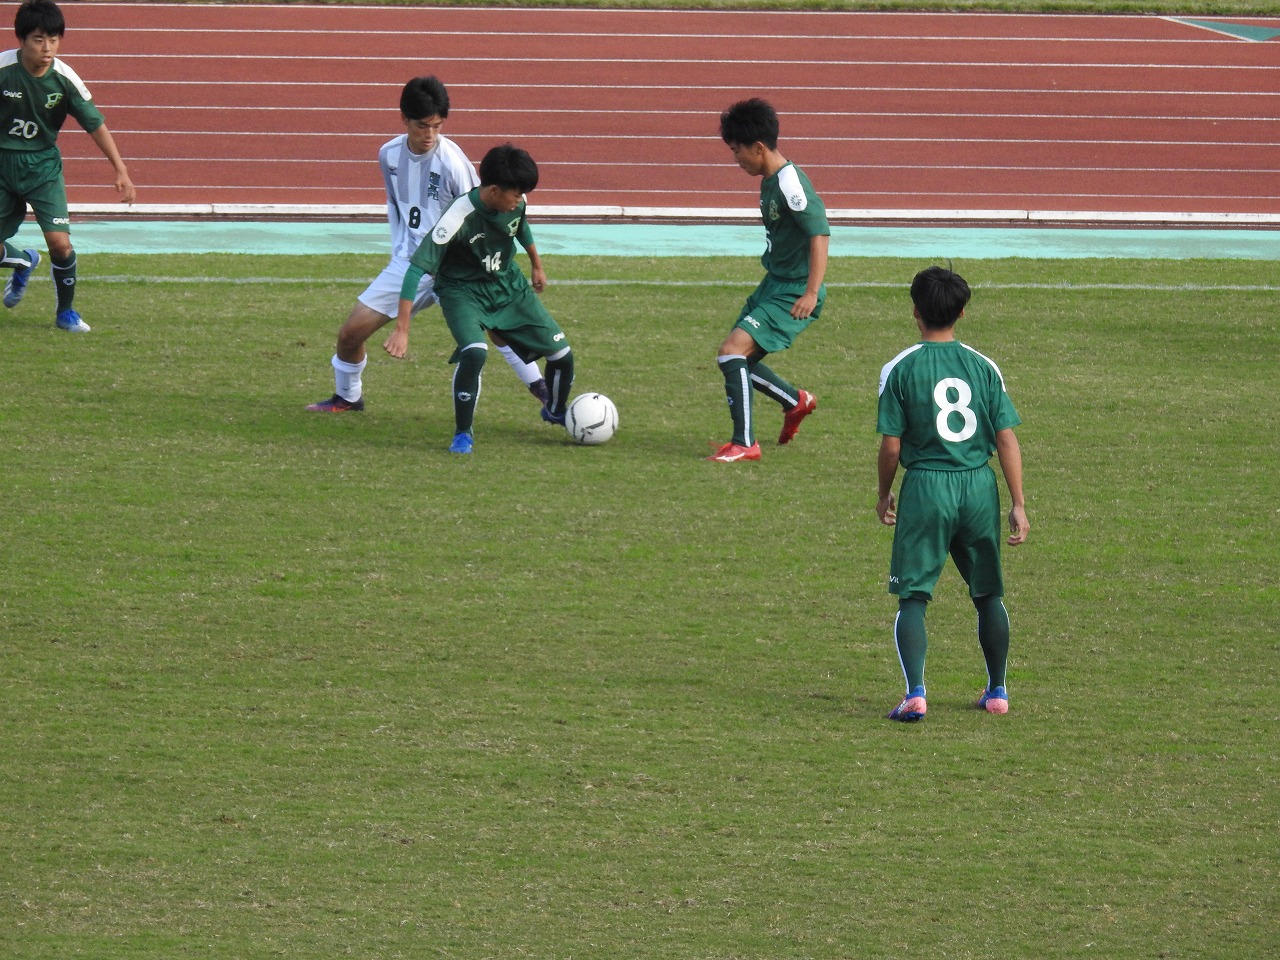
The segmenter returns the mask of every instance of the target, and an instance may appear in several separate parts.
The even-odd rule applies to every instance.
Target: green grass
[[[80,302],[94,333],[76,338],[53,330],[47,280],[0,320],[7,365],[0,409],[4,559],[0,595],[0,956],[18,958],[672,958],[1260,958],[1280,944],[1276,539],[1279,532],[1273,262],[987,261],[957,264],[977,289],[961,336],[1000,362],[1023,420],[1031,542],[1005,556],[1013,627],[1010,716],[995,719],[970,708],[984,677],[963,585],[949,569],[930,614],[930,718],[912,727],[882,719],[901,692],[884,581],[891,535],[874,517],[875,391],[879,366],[914,339],[904,288],[918,262],[839,259],[825,317],[776,366],[822,398],[796,442],[753,465],[715,466],[700,459],[728,430],[713,350],[759,271],[749,259],[620,261],[548,257],[548,303],[573,338],[581,389],[607,392],[621,409],[621,433],[599,449],[566,444],[495,355],[488,368],[473,457],[450,457],[447,340],[437,312],[419,317],[405,363],[372,350],[364,415],[313,416],[301,408],[331,391],[332,336],[378,259],[82,257]]]

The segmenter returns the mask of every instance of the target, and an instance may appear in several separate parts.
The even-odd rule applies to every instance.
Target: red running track
[[[380,209],[384,201],[375,152],[400,127],[398,92],[409,76],[434,72],[449,85],[454,106],[445,131],[476,160],[494,143],[511,140],[531,150],[543,172],[534,200],[537,212],[740,213],[753,208],[754,192],[717,136],[718,113],[734,99],[763,94],[782,114],[782,151],[809,173],[836,219],[907,217],[1167,220],[1192,217],[1280,223],[1280,40],[1254,42],[1161,17],[389,8],[97,4],[69,6],[62,56],[88,84],[131,167],[143,210],[169,205],[288,205]],[[71,124],[63,136],[69,187],[76,204],[111,203],[109,170],[87,137]],[[1280,21],[1252,20],[1254,27],[1280,27]]]

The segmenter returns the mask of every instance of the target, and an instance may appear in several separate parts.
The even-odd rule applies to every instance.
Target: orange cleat
[[[718,462],[758,461],[762,458],[758,442],[753,443],[750,448],[731,442],[724,445],[712,455],[706,459]]]

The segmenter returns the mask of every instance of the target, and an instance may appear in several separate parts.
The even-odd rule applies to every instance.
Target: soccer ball
[[[618,412],[612,401],[604,395],[597,393],[587,393],[579,396],[570,403],[566,411],[565,420],[566,429],[576,442],[586,445],[594,445],[604,443],[614,435],[618,425]]]

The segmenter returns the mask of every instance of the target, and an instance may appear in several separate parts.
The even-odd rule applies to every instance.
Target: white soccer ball
[[[569,405],[566,411],[565,427],[572,438],[580,444],[593,445],[604,443],[615,434],[618,424],[618,413],[616,407],[610,399],[600,393],[586,393],[575,398]]]

